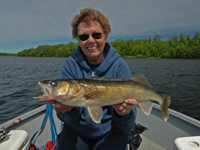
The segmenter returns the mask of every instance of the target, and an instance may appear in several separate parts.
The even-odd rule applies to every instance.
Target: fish
[[[63,104],[71,106],[82,107],[86,107],[87,111],[91,118],[95,123],[100,123],[103,116],[103,111],[102,106],[112,105],[121,103],[128,99],[136,99],[139,106],[143,112],[148,116],[151,112],[154,101],[160,104],[161,110],[163,117],[164,121],[168,121],[169,115],[168,108],[171,102],[171,97],[167,94],[159,94],[155,92],[151,86],[146,78],[140,73],[139,73],[134,76],[130,80],[126,81],[120,78],[98,78],[76,79],[65,79],[49,80],[45,80],[37,82],[37,84],[41,89],[43,91],[43,95],[34,98],[35,101],[41,101],[56,100]]]

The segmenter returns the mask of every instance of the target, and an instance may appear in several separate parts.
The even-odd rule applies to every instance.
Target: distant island
[[[126,58],[190,58],[190,59],[194,58],[199,59],[200,57],[200,32],[197,31],[192,38],[188,35],[186,36],[183,34],[171,36],[167,37],[170,39],[164,41],[160,35],[156,34],[153,39],[150,37],[146,39],[139,39],[135,40],[131,38],[126,40],[122,39],[118,39],[110,42],[113,46],[119,53],[121,57]],[[75,51],[78,45],[78,43],[71,42],[67,44],[49,45],[40,45],[36,48],[24,49],[26,50],[21,51],[16,54],[0,53],[0,56],[9,56],[32,57],[68,57],[72,55]]]
[[[0,56],[19,56],[15,53],[1,53],[0,51]]]

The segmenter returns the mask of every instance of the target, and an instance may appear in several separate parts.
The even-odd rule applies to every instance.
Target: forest
[[[17,54],[13,53],[1,53],[0,51],[0,56],[17,56]]]
[[[119,39],[110,42],[113,46],[119,53],[121,57],[126,58],[194,58],[199,59],[200,57],[200,32],[197,31],[191,38],[190,35],[185,36],[184,34],[183,34],[171,36],[167,37],[170,39],[166,40],[162,40],[162,38],[160,35],[156,34],[153,39],[150,37],[146,39],[137,39],[135,40],[131,38],[132,39]],[[17,53],[17,56],[34,57],[68,57],[72,55],[75,51],[79,43],[75,43],[71,42],[67,44],[49,45],[40,45],[36,48],[34,48],[26,49]]]

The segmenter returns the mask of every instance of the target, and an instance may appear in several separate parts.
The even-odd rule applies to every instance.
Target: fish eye
[[[57,83],[53,81],[49,84],[51,84],[51,86],[57,86]]]

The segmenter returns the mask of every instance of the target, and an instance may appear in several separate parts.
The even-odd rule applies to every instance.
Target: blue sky
[[[66,44],[71,41],[76,43],[76,40],[72,38],[70,24],[73,17],[80,12],[80,9],[91,7],[98,10],[108,18],[111,26],[111,32],[108,38],[108,41],[112,41],[121,38],[125,39],[134,38],[132,39],[153,37],[157,34],[161,35],[163,40],[168,39],[168,36],[179,35],[181,33],[193,36],[196,31],[200,31],[200,0],[1,0],[0,11],[0,52],[15,53],[32,47],[35,48],[40,45],[49,44],[47,45]]]

